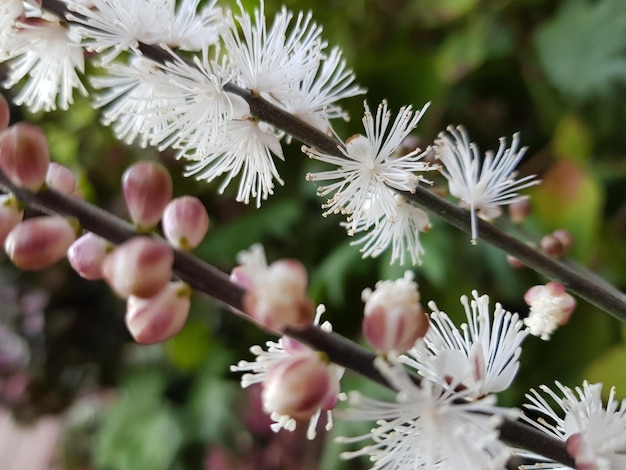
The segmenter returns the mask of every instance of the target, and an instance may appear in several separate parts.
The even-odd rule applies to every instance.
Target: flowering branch
[[[625,322],[626,296],[602,280],[542,254],[481,219],[498,217],[502,206],[524,199],[516,191],[538,183],[534,175],[517,179],[514,170],[525,152],[516,133],[510,146],[501,138],[499,150],[481,155],[461,126],[440,133],[432,148],[443,166],[424,163],[419,149],[400,155],[401,145],[417,125],[428,105],[415,112],[411,106],[402,107],[394,120],[385,100],[373,112],[365,102],[364,133],[343,142],[331,137],[331,119],[347,116],[336,101],[362,93],[336,47],[327,54],[320,27],[311,21],[311,14],[294,16],[284,8],[268,31],[262,3],[251,18],[240,3],[241,16],[211,6],[197,11],[197,1],[169,2],[151,30],[140,27],[146,13],[138,2],[127,6],[105,0],[96,8],[74,1],[40,0],[44,8],[61,18],[39,20],[21,0],[14,0],[7,10],[5,53],[12,62],[10,87],[22,80],[27,68],[18,66],[38,44],[51,44],[68,73],[54,77],[41,95],[27,92],[48,79],[49,61],[38,55],[29,73],[32,79],[14,101],[35,111],[69,107],[74,91],[88,93],[81,81],[85,56],[75,37],[87,51],[97,52],[111,75],[92,79],[95,89],[109,90],[95,97],[95,107],[107,106],[104,116],[121,140],[179,150],[178,157],[193,161],[186,172],[209,181],[227,175],[220,191],[241,173],[237,200],[246,203],[255,198],[258,207],[272,193],[275,183],[283,184],[273,159],[284,159],[280,141],[295,138],[304,143],[303,153],[337,168],[307,175],[307,180],[319,182],[318,195],[327,198],[324,215],[341,213],[349,235],[368,232],[361,240],[363,257],[376,256],[392,245],[392,262],[408,253],[415,265],[420,259],[419,233],[431,228],[423,207],[476,238],[481,238]],[[4,247],[14,263],[23,269],[41,268],[43,251],[31,247],[30,235],[43,231],[57,241],[48,256],[59,261],[67,250],[70,263],[82,276],[80,250],[103,257],[100,267],[102,276],[127,303],[126,326],[139,343],[161,342],[179,332],[189,310],[190,287],[205,293],[272,333],[283,331],[290,337],[268,344],[268,358],[255,346],[256,363],[241,362],[231,370],[245,372],[241,386],[263,381],[263,403],[278,429],[311,417],[309,432],[315,429],[320,412],[332,410],[340,397],[339,380],[345,366],[397,392],[397,408],[352,393],[353,416],[376,417],[378,427],[368,435],[377,443],[351,455],[369,455],[375,463],[391,448],[410,449],[414,464],[454,463],[463,452],[443,458],[451,448],[466,447],[478,467],[503,465],[515,452],[497,439],[571,466],[590,460],[586,423],[575,433],[543,433],[514,421],[518,411],[495,407],[495,394],[507,387],[517,371],[521,340],[529,333],[547,338],[556,326],[565,323],[575,302],[558,283],[538,287],[524,298],[531,307],[529,318],[523,320],[496,304],[493,333],[489,328],[488,296],[461,297],[470,326],[461,337],[446,334],[457,330],[433,301],[427,323],[411,271],[402,280],[377,283],[376,290],[365,289],[364,335],[379,353],[375,355],[334,333],[327,322],[317,329],[323,305],[313,322],[313,304],[306,294],[307,272],[294,260],[280,260],[270,265],[258,249],[239,254],[240,264],[230,276],[183,251],[173,250],[156,237],[135,237],[150,232],[162,217],[163,236],[176,248],[193,249],[208,229],[208,216],[200,201],[171,201],[171,181],[164,168],[137,166],[123,178],[124,195],[135,228],[90,204],[42,186],[48,155],[42,132],[19,124],[5,133],[8,152],[4,153],[0,185],[26,204],[43,211],[70,217],[27,221],[11,230]],[[419,185],[427,181],[422,172],[439,169],[463,207],[459,208]],[[76,233],[75,220],[91,232],[67,249]],[[42,152],[22,152],[25,158],[17,159],[17,142],[31,144]],[[95,233],[121,246],[106,255],[106,241],[86,238]],[[202,51],[192,62],[178,56],[178,50]],[[141,198],[135,183],[146,179],[154,177]],[[12,224],[23,216],[15,204],[8,209]],[[270,368],[267,359],[277,352],[288,356]],[[61,190],[60,175],[51,174],[48,186]],[[452,436],[431,446],[422,436]],[[121,52],[132,52],[127,65],[114,60]],[[194,206],[205,214],[201,225],[191,213]],[[448,419],[419,419],[432,412]],[[411,350],[397,362],[396,351]],[[170,282],[174,275],[188,284]],[[505,362],[492,361],[497,353]],[[475,443],[472,435],[486,436]]]
[[[5,192],[14,194],[21,202],[41,212],[76,218],[84,229],[92,232],[116,244],[120,244],[136,236],[137,233],[131,224],[102,209],[82,200],[52,189],[47,189],[35,193],[15,185],[0,171],[0,187]],[[240,313],[243,309],[242,300],[245,290],[230,280],[228,274],[184,251],[175,250],[174,269],[176,276],[196,290],[204,293],[226,305],[242,316],[250,318]],[[289,335],[325,353],[331,361],[355,371],[383,385],[387,385],[387,381],[373,365],[375,355],[363,348],[336,334],[330,334],[314,327],[309,327],[303,330],[290,330]]]
[[[478,218],[477,224],[483,240],[513,256],[538,273],[548,278],[561,282],[567,289],[623,322],[626,322],[626,295],[608,283],[598,281],[597,277],[580,266],[574,268],[572,264],[550,258],[527,244],[513,237],[487,221]],[[249,103],[252,113],[261,119],[283,130],[306,144],[338,157],[343,156],[339,150],[342,144],[338,141],[312,127],[261,98],[232,84],[227,84],[226,90],[243,98]],[[422,186],[417,186],[413,193],[400,192],[418,206],[435,214],[468,234],[472,232],[470,213],[463,208],[458,207]]]
[[[78,198],[63,193],[53,189],[45,189],[36,193],[15,185],[0,170],[0,188],[5,192],[14,194],[21,202],[41,212],[76,218],[82,227],[107,239],[118,245],[138,234],[131,224],[98,207]],[[356,372],[386,387],[391,388],[389,381],[375,366],[376,355],[339,334],[326,332],[314,325],[300,330],[288,329],[286,333],[297,340],[325,353],[330,361]],[[174,264],[174,274],[194,289],[207,295],[227,306],[237,314],[249,320],[250,318],[242,313],[242,301],[245,290],[240,286],[232,282],[226,273],[188,253],[175,249]],[[507,419],[500,426],[501,439],[512,445],[544,456],[569,466],[573,466],[572,459],[567,453],[563,442],[548,436],[525,424]],[[411,376],[414,382],[419,383],[419,377]]]
[[[475,220],[482,239],[517,259],[541,275],[561,283],[570,291],[620,320],[626,323],[626,295],[607,283],[603,282],[580,266],[574,268],[572,264],[550,258],[484,220]],[[224,84],[223,91],[238,96],[247,102],[250,108],[250,114],[276,127],[309,146],[329,155],[341,158],[345,158],[341,151],[343,144],[337,140],[252,92],[230,82]],[[414,190],[410,192],[394,189],[416,205],[437,215],[452,225],[468,233],[472,233],[472,219],[470,213],[463,208],[458,207],[421,186],[417,186]],[[139,49],[144,55],[162,63],[175,60],[169,51],[154,45],[140,44]],[[68,12],[65,4],[58,0],[43,0],[42,7],[61,17],[65,17]]]

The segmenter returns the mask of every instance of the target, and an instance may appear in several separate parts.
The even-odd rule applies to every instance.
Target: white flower
[[[255,345],[249,349],[256,357],[253,362],[242,360],[230,367],[232,372],[245,372],[241,378],[241,385],[244,389],[251,385],[264,382],[268,371],[292,355],[300,353],[302,349],[308,349],[308,347],[289,337],[283,336],[276,342],[267,340],[265,351],[261,346]],[[296,429],[297,422],[289,416],[282,416],[277,413],[272,413],[271,417],[274,421],[271,429],[276,432],[283,428],[292,431]],[[315,439],[317,424],[323,410],[321,408],[308,422],[307,435],[308,439]],[[331,363],[330,370],[338,384],[344,372],[344,368]],[[315,327],[320,324],[321,315],[326,311],[324,305],[319,305],[316,310]],[[333,425],[332,410],[325,410],[327,417],[326,430],[330,430]],[[332,332],[332,325],[326,321],[320,327],[324,332]],[[256,254],[250,251],[249,255],[256,259],[258,263],[262,264],[257,250]],[[338,394],[338,399],[346,399],[342,394]],[[254,261],[250,258],[249,263]]]
[[[437,155],[443,164],[442,173],[448,181],[450,194],[460,199],[463,206],[468,207],[471,212],[472,236],[472,243],[476,243],[478,236],[476,215],[489,220],[500,215],[501,211],[500,206],[513,203],[525,197],[517,195],[517,191],[539,183],[534,174],[516,180],[515,168],[525,153],[526,148],[519,149],[519,135],[515,133],[510,147],[506,148],[506,140],[501,137],[498,151],[495,155],[492,151],[487,151],[481,165],[480,152],[476,144],[470,142],[467,133],[463,127],[448,126],[447,133],[441,132],[436,142]]]
[[[486,394],[499,392],[508,388],[518,371],[522,340],[529,334],[517,313],[513,314],[503,309],[500,304],[496,303],[492,322],[488,295],[479,296],[476,291],[472,291],[472,302],[465,296],[460,297],[467,321],[458,328],[445,312],[441,311],[433,301],[428,304],[431,309],[431,324],[426,336],[413,347],[401,360],[423,376],[440,384],[447,384],[451,379],[467,388],[467,395],[476,398]]]
[[[153,44],[160,42],[160,36],[158,32],[159,23],[156,15],[156,11],[147,0],[91,0],[92,6],[85,5],[81,2],[73,1],[68,2],[68,10],[78,14],[67,14],[67,19],[81,26],[77,26],[77,30],[84,39],[83,45],[86,49],[101,54],[100,58],[103,63],[108,63],[124,51],[130,51],[140,56],[139,43]]]
[[[330,130],[329,120],[339,118],[348,120],[348,115],[336,102],[343,99],[365,93],[364,89],[352,83],[355,77],[351,70],[347,70],[341,52],[338,48],[333,48],[328,57],[324,57],[319,69],[311,68],[302,81],[292,84],[292,91],[280,105],[287,111],[323,132]]]
[[[159,64],[147,58],[141,57],[132,57],[128,64],[114,62],[107,64],[107,75],[92,78],[91,82],[94,87],[105,91],[95,96],[95,107],[106,107],[103,113],[103,123],[112,127],[118,139],[122,140],[129,144],[141,136],[140,145],[145,147],[148,143],[154,130],[151,122],[158,117],[155,108],[162,107],[166,108],[171,105],[172,87],[168,84],[169,79],[163,72]]]
[[[333,194],[324,206],[326,210],[324,214],[341,213],[350,215],[349,229],[355,230],[364,224],[371,227],[378,219],[367,215],[369,207],[374,203],[387,218],[393,220],[396,214],[397,206],[392,189],[412,192],[420,181],[426,181],[423,177],[414,173],[429,170],[428,164],[419,161],[423,155],[416,150],[400,157],[393,155],[401,142],[416,126],[428,105],[414,114],[410,106],[401,108],[395,120],[388,132],[391,116],[385,100],[379,105],[375,119],[371,114],[367,103],[364,104],[365,110],[363,121],[366,135],[358,135],[351,138],[344,145],[339,147],[342,156],[328,155],[311,148],[304,147],[303,151],[312,158],[334,165],[338,169],[306,175],[309,181],[325,181],[330,180],[335,182],[318,188],[318,195],[323,197]]]
[[[159,145],[161,149],[168,147],[179,149],[178,157],[197,161],[201,161],[211,154],[222,152],[222,149],[231,145],[231,139],[228,133],[228,120],[249,115],[249,107],[243,98],[223,91],[223,86],[231,78],[225,66],[203,54],[203,59],[195,58],[194,64],[178,59],[160,66],[167,83],[162,85],[169,87],[169,93],[157,105],[152,106],[149,130],[151,144]]]
[[[255,9],[254,22],[238,0],[241,13],[232,20],[232,26],[222,33],[226,54],[235,72],[237,83],[270,100],[282,100],[283,96],[289,96],[292,87],[304,80],[311,69],[317,69],[321,56],[321,50],[325,45],[320,41],[321,28],[311,21],[311,14],[304,15],[300,13],[292,26],[293,14],[284,8],[276,16],[272,25],[268,31],[264,14],[264,2],[261,1],[260,8]],[[241,27],[241,33],[237,28],[237,24]]]
[[[541,391],[557,404],[557,409],[553,408],[541,394],[534,389],[526,396],[530,403],[523,406],[533,415],[538,414],[542,417],[536,420],[524,414],[523,419],[542,431],[567,443],[567,451],[575,460],[576,468],[604,470],[626,468],[626,400],[619,401],[615,399],[616,389],[611,388],[607,404],[603,405],[601,396],[602,384],[590,384],[585,381],[582,387],[577,387],[573,390],[555,381],[560,393],[555,392],[545,385],[540,386]],[[527,469],[568,469],[560,463],[543,461],[534,465],[523,467]],[[529,456],[522,451],[521,455]]]
[[[13,34],[12,28],[14,20],[21,16],[25,12],[23,1],[21,0],[2,0],[2,4],[0,6],[0,35],[7,35]]]
[[[198,6],[201,0],[148,0],[149,8],[155,9],[155,14],[160,32],[160,43],[164,43],[170,47],[194,51],[205,51],[208,47],[217,43],[219,38],[218,29],[223,25],[224,13],[221,8],[216,7],[217,0],[211,0],[198,11]]]
[[[197,179],[204,179],[211,181],[222,174],[228,174],[218,191],[222,193],[235,176],[242,173],[236,200],[248,204],[251,198],[255,198],[257,207],[273,193],[274,180],[283,185],[283,181],[280,177],[272,157],[272,153],[282,160],[284,159],[281,145],[273,127],[261,122],[250,116],[244,117],[227,121],[225,133],[228,137],[228,141],[216,151],[205,155],[197,162],[188,166],[186,176],[195,175]]]
[[[74,0],[68,3],[68,9],[78,14],[69,14],[68,19],[80,25],[77,29],[84,39],[84,46],[89,50],[100,53],[102,62],[107,64],[123,51],[130,51],[141,56],[140,43],[152,45],[161,44],[191,50],[202,50],[217,42],[218,33],[223,17],[221,10],[215,6],[214,0],[197,12],[199,0],[183,0],[178,2],[171,0],[92,0],[90,7]]]
[[[57,106],[65,110],[73,103],[73,92],[75,88],[85,96],[87,91],[81,82],[77,72],[84,73],[84,62],[83,51],[73,30],[57,22],[38,18],[27,18],[15,21],[14,32],[2,38],[2,51],[0,55],[4,60],[10,59],[8,77],[3,86],[8,88],[13,87],[24,78],[28,77],[21,91],[14,99],[15,104],[28,106],[32,112],[54,110]]]
[[[367,232],[364,236],[352,242],[351,245],[362,245],[360,250],[363,254],[363,258],[380,256],[390,245],[392,249],[390,264],[398,260],[400,265],[405,265],[405,257],[408,253],[412,265],[421,264],[421,256],[425,253],[419,239],[420,232],[428,232],[431,227],[427,214],[421,209],[414,206],[399,194],[393,194],[396,205],[396,211],[393,218],[388,217],[376,201],[371,201],[364,211],[365,216],[360,219],[355,228],[351,226],[350,219],[340,225],[348,226],[348,235],[352,236],[361,232]]]
[[[416,385],[401,367],[387,364],[378,357],[377,366],[398,392],[395,402],[387,402],[371,399],[354,392],[349,397],[351,408],[346,411],[343,417],[347,419],[376,421],[376,427],[364,435],[351,438],[338,438],[339,442],[354,443],[369,439],[374,442],[354,452],[343,452],[342,458],[352,458],[367,455],[373,464],[372,470],[437,469],[455,470],[463,468],[482,469],[502,469],[510,456],[507,446],[498,440],[499,432],[497,428],[503,416],[516,417],[517,411],[495,407],[495,396],[488,396],[467,402],[469,392],[461,388],[455,390],[455,386],[445,387],[426,379],[421,380],[421,386]]]

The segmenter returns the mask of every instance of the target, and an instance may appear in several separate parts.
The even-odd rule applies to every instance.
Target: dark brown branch
[[[626,323],[626,295],[607,283],[596,282],[594,274],[578,272],[566,264],[550,258],[486,222],[478,220],[480,240],[487,242],[518,259],[530,268],[552,280],[560,282],[570,291],[620,320]],[[234,84],[230,83],[224,86],[225,91],[239,96],[247,101],[253,115],[287,133],[309,146],[314,147],[326,153],[338,156],[342,155],[339,149],[343,144],[267,101]],[[418,187],[414,194],[401,193],[408,199],[418,206],[437,215],[452,225],[471,234],[470,214],[467,210],[459,208],[433,193],[422,187]],[[140,48],[142,53],[156,61],[165,62],[171,59],[170,53],[157,46],[141,44]],[[57,0],[44,0],[44,7],[62,17],[66,11],[65,5]]]
[[[99,235],[117,244],[137,235],[133,227],[127,222],[107,212],[80,199],[49,189],[36,193],[15,186],[0,171],[0,189],[8,193],[12,193],[23,203],[43,213],[77,218],[83,228]],[[375,354],[335,333],[327,333],[313,326],[303,330],[287,330],[287,334],[317,350],[324,352],[331,361],[360,374],[384,386],[391,388],[390,384],[374,365]],[[196,290],[202,292],[241,314],[244,291],[241,287],[231,282],[227,274],[188,253],[175,250],[174,274]],[[567,455],[563,443],[522,423],[506,420],[500,427],[502,440],[516,447],[528,450],[573,467],[573,463]],[[415,382],[419,383],[419,379],[414,377]]]

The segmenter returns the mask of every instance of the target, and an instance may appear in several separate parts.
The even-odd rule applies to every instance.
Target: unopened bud
[[[82,277],[89,280],[98,280],[103,278],[102,267],[103,261],[109,250],[110,245],[106,240],[89,231],[77,239],[69,248],[67,255],[70,264],[77,273]]]
[[[70,169],[60,164],[53,162],[52,161],[48,167],[46,178],[46,183],[49,187],[70,195],[74,193],[76,186],[76,178]]]
[[[559,240],[563,247],[563,254],[566,254],[572,247],[574,243],[574,239],[572,235],[568,230],[560,229],[553,232],[552,236]]]
[[[361,295],[365,302],[364,315],[362,326],[364,336],[377,351],[384,353],[392,351],[403,352],[411,348],[417,340],[425,335],[429,326],[429,322],[419,302],[420,297],[417,285],[413,280],[414,274],[406,270],[404,277],[394,281],[378,281],[375,290],[365,289]]]
[[[152,230],[160,221],[164,210],[167,204],[172,198],[173,188],[171,177],[168,171],[163,165],[153,162],[139,162],[128,168],[122,176],[122,185],[124,197],[131,218],[139,230],[146,232]]]
[[[13,263],[19,268],[26,271],[43,269],[50,266],[65,257],[67,250],[76,238],[77,223],[60,217],[48,216],[42,216],[29,219],[17,225],[8,235],[5,241],[5,250]]]
[[[287,357],[268,371],[263,383],[264,387],[262,397],[265,410],[269,413],[277,413],[283,416],[288,416],[298,421],[308,420],[318,411],[327,400],[333,379],[327,363],[323,360],[318,353],[313,352],[306,354],[301,354]]]
[[[577,470],[597,470],[600,468],[610,468],[607,463],[606,467],[598,465],[598,457],[591,446],[585,442],[585,440],[580,432],[569,435],[566,441],[566,449],[568,454],[574,459]]]
[[[559,239],[552,235],[547,235],[541,238],[540,245],[541,249],[543,253],[550,257],[554,258],[562,256],[564,252],[564,247]]]
[[[576,305],[574,298],[567,293],[564,286],[557,282],[550,282],[545,285],[539,285],[531,287],[524,296],[524,300],[530,307],[530,312],[528,317],[524,319],[524,324],[529,327],[530,334],[541,337],[544,340],[548,340],[557,327],[567,323]]]
[[[523,222],[531,214],[532,208],[530,202],[528,198],[522,198],[512,203],[508,206],[508,210],[509,216],[512,222],[519,224]]]
[[[49,153],[47,139],[41,130],[36,126],[21,122],[0,132],[0,168],[14,185],[38,192],[44,184],[49,163]]]
[[[209,225],[209,218],[206,209],[202,203],[198,198],[190,196],[183,196],[185,197],[176,198],[169,202],[165,208],[163,215],[162,224],[163,231],[165,236],[172,245],[180,249],[187,250],[191,250],[197,247],[203,240],[207,232]]]
[[[143,298],[149,298],[158,294],[168,283],[172,276],[172,268],[174,256],[171,248],[165,243],[147,236],[139,236],[130,239],[117,247],[104,258],[102,269],[103,277],[115,292],[122,298],[127,298],[132,295]]]
[[[517,269],[526,267],[524,263],[523,263],[517,258],[511,255],[507,254],[506,259],[507,263],[513,268]]]
[[[9,232],[23,220],[24,213],[17,199],[12,194],[0,195],[0,243],[4,244],[4,242]]]
[[[286,259],[276,261],[269,266],[261,276],[255,276],[252,280],[253,286],[245,295],[243,301],[245,312],[262,325],[271,330],[282,331],[287,328],[299,329],[311,325],[314,317],[314,307],[306,292],[308,277],[304,267],[299,261]]]
[[[171,338],[180,332],[185,323],[189,313],[191,290],[187,285],[180,282],[173,282],[168,284],[155,296],[151,298],[141,298],[134,296],[130,296],[127,301],[126,324],[131,334],[136,341],[143,344],[151,344],[161,342]]]

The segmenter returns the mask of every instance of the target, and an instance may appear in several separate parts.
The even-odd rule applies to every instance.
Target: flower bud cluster
[[[69,247],[75,239],[79,228],[77,221],[56,216],[40,216],[23,221],[23,210],[18,200],[11,194],[0,195],[0,241],[4,246],[5,251],[11,260],[18,268],[28,271],[43,269],[52,265],[64,257]],[[70,171],[59,165],[51,166],[47,138],[37,126],[21,122],[7,128],[10,119],[8,103],[0,96],[0,169],[14,185],[33,191],[44,190],[47,182],[52,187],[60,180],[59,173]]]
[[[79,228],[77,221],[53,216],[34,217],[23,221],[23,212],[18,200],[12,195],[1,195],[0,200],[0,240],[13,263],[22,270],[39,270],[50,266],[67,256],[71,266],[83,277],[90,280],[104,279],[119,296],[127,300],[126,324],[133,337],[140,343],[154,343],[169,339],[180,331],[189,313],[191,289],[182,282],[172,282],[174,255],[173,247],[190,251],[200,244],[208,229],[210,219],[200,200],[189,196],[172,199],[172,180],[165,167],[156,163],[142,162],[131,166],[124,174],[122,183],[124,196],[130,216],[139,232],[146,233],[152,231],[160,221],[167,242],[147,235],[134,237],[114,248],[107,241],[92,233],[86,233],[77,239]],[[35,192],[51,188],[67,194],[75,194],[76,179],[69,168],[50,162],[47,140],[40,128],[21,123],[7,128],[8,108],[6,101],[0,100],[0,122],[5,128],[0,131],[0,169],[13,184]]]
[[[541,239],[540,244],[541,250],[548,256],[555,258],[561,257],[567,254],[572,247],[574,242],[573,236],[566,230],[561,229],[555,231],[551,234],[545,236]]]
[[[129,214],[138,231],[147,234],[134,237],[113,248],[104,240],[91,233],[84,234],[70,249],[67,256],[75,270],[86,279],[104,279],[116,294],[127,301],[126,325],[134,339],[140,343],[149,344],[164,341],[174,336],[182,329],[189,313],[191,290],[186,284],[173,280],[174,251],[172,247],[191,250],[201,243],[208,229],[209,219],[206,211],[199,199],[188,197],[172,199],[173,187],[170,175],[163,165],[153,162],[139,162],[128,168],[122,178],[122,189]],[[148,235],[160,222],[167,242]]]

